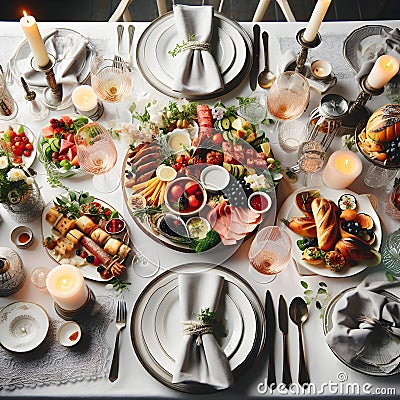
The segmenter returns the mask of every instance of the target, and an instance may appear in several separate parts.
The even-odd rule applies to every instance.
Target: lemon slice
[[[156,176],[162,181],[168,182],[173,180],[176,178],[177,174],[177,172],[170,166],[164,165],[162,164],[161,166],[160,164],[156,170]]]
[[[263,153],[267,156],[270,154],[271,148],[269,142],[265,142],[260,145],[260,147]]]
[[[370,252],[374,254],[374,258],[368,260],[364,260],[361,262],[369,267],[373,267],[379,265],[381,262],[381,254],[377,251],[373,249],[370,249]]]

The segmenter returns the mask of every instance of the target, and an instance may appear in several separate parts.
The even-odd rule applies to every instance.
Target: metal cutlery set
[[[133,66],[132,63],[132,55],[131,55],[133,40],[135,29],[134,25],[129,25],[128,28],[128,49],[127,56],[125,60],[125,61],[129,68],[131,70]],[[122,40],[124,32],[124,26],[120,24],[118,25],[117,26],[117,54],[118,56],[122,56]]]
[[[308,317],[308,311],[307,306],[303,299],[299,297],[295,297],[291,302],[289,308],[289,313],[284,297],[280,294],[278,308],[278,325],[282,335],[283,362],[282,365],[282,382],[287,388],[293,383],[290,366],[288,342],[289,324],[289,315],[293,323],[297,325],[298,329],[299,345],[299,357],[298,380],[298,384],[302,385],[310,383],[310,379],[306,362],[302,331],[302,326]],[[270,387],[277,387],[277,382],[275,368],[275,356],[276,316],[272,297],[270,291],[267,291],[265,303],[265,309],[267,324],[266,350],[268,359],[267,376],[267,385]]]

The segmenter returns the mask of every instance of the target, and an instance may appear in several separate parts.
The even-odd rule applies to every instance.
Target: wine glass
[[[158,257],[154,253],[146,255],[135,246],[132,243],[132,248],[133,252],[132,265],[134,271],[137,275],[141,277],[146,278],[153,276],[159,271],[160,265],[160,261]]]
[[[100,56],[96,56],[92,58],[91,67],[91,85],[98,96],[100,98],[106,102],[114,105],[115,119],[117,123],[127,122],[131,122],[131,116],[127,108],[120,107],[121,102],[127,98],[131,93],[133,85],[132,77],[128,67],[124,60],[120,56],[116,56],[112,59],[107,59]]]
[[[283,228],[276,226],[267,226],[260,230],[255,237],[250,247],[248,256],[250,261],[249,272],[250,276],[256,281],[262,283],[270,283],[276,276],[276,275],[286,268],[291,258],[291,251],[292,245],[290,237]]]
[[[269,91],[267,98],[267,108],[272,117],[276,119],[277,122],[275,130],[278,132],[280,125],[286,121],[290,121],[299,118],[307,107],[309,102],[310,94],[310,89],[307,79],[302,75],[293,71],[286,71],[281,74],[277,78]]]
[[[97,122],[92,122],[81,127],[75,137],[75,141],[76,145],[79,164],[82,169],[93,174],[93,186],[100,192],[105,193],[109,193],[115,190],[119,185],[119,177],[117,173],[113,168],[117,160],[117,151],[114,142],[107,129]]]
[[[301,144],[299,149],[298,158],[298,164],[299,170],[305,174],[304,177],[303,185],[306,186],[308,185],[308,178],[311,178],[313,174],[319,171],[322,167],[324,163],[325,152],[323,150],[321,144],[317,141],[311,140],[313,141],[307,141]]]

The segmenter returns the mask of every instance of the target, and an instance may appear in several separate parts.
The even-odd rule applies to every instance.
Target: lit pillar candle
[[[50,61],[46,50],[45,45],[39,31],[35,18],[32,16],[28,16],[24,10],[23,12],[24,16],[20,20],[21,25],[30,47],[34,57],[39,67],[43,67],[47,65]]]
[[[381,55],[376,61],[368,76],[367,81],[370,86],[375,89],[380,89],[386,85],[397,73],[399,70],[399,62],[393,56],[387,55]]]
[[[312,42],[315,38],[331,2],[331,0],[319,0],[316,5],[311,16],[305,31],[303,35],[304,40],[308,42]]]
[[[348,187],[360,174],[362,170],[362,163],[357,154],[349,150],[340,150],[333,153],[328,160],[322,174],[322,179],[325,185],[334,189],[343,189]]]
[[[83,306],[87,302],[89,295],[89,290],[84,281],[84,278],[80,270],[75,266],[67,264],[63,264],[56,267],[49,272],[46,280],[46,284],[48,291],[58,306],[65,310],[72,311],[77,310]]]
[[[91,86],[87,85],[81,85],[74,89],[72,93],[72,100],[75,107],[80,114],[85,115],[91,115],[96,112],[97,108],[98,99],[96,94],[94,90]]]

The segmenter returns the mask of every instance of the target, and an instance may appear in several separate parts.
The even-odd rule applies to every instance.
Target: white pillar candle
[[[343,189],[348,187],[360,174],[362,170],[362,163],[357,154],[349,150],[340,150],[335,152],[330,156],[322,174],[322,180],[326,186],[336,189]]]
[[[70,311],[78,310],[80,308],[86,303],[89,295],[89,290],[84,281],[84,278],[81,271],[75,266],[67,264],[63,264],[56,267],[50,271],[46,279],[46,284],[48,291],[54,300],[62,309]]]
[[[315,38],[331,2],[331,0],[318,0],[318,1],[314,9],[307,26],[305,31],[303,35],[304,40],[308,42],[312,42]]]
[[[84,115],[89,113],[92,114],[96,112],[97,108],[98,99],[96,94],[94,90],[91,86],[87,85],[81,85],[74,89],[72,93],[72,101],[78,112]]]
[[[375,89],[379,89],[383,87],[396,75],[399,70],[399,63],[396,58],[390,55],[382,55],[377,59],[368,76],[367,81],[370,86]]]
[[[43,67],[47,65],[50,61],[46,50],[45,45],[39,31],[35,18],[32,16],[28,16],[24,10],[23,12],[24,16],[20,20],[21,25],[30,47],[34,57],[39,67]]]

